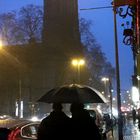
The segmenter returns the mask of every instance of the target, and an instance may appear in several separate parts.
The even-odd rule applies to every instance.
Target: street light
[[[80,82],[80,77],[81,67],[85,65],[85,60],[83,59],[78,59],[80,58],[76,59],[73,59],[71,62],[72,66],[76,67],[77,68],[78,82],[79,84]]]
[[[15,116],[18,116],[19,118],[23,118],[23,104],[21,92],[22,88],[21,90],[21,83],[22,85],[21,81],[21,77],[20,70],[21,65],[20,61],[15,57],[6,51],[5,50],[3,46],[4,46],[4,42],[3,44],[2,40],[0,40],[0,49],[2,54],[7,57],[11,60],[12,64],[18,64],[18,67],[19,65],[18,69],[19,75],[18,73],[19,76],[18,81],[19,91],[19,95],[17,96],[19,96],[16,102],[15,103],[16,110],[15,111]]]
[[[120,73],[119,62],[119,58],[118,43],[117,28],[117,17],[116,19],[117,10],[115,6],[113,8],[114,24],[114,37],[115,45],[114,43],[115,47],[115,53],[116,69],[116,80],[117,96],[117,101],[118,117],[118,135],[119,139],[118,137],[119,140],[123,140],[123,136],[122,121],[121,106],[121,102],[120,87]],[[114,3],[115,0],[113,0]]]
[[[109,78],[105,77],[104,77],[100,80],[104,82],[105,90],[105,94],[106,98],[108,94],[108,88],[109,90],[108,85]]]
[[[105,95],[106,99],[108,97],[110,100],[110,105],[111,117],[112,119],[112,95],[111,82],[109,78],[108,77],[104,77],[100,80],[104,82],[105,88]]]
[[[108,77],[104,77],[100,80],[104,82],[105,86],[105,97],[107,98],[108,97],[110,101],[110,113],[111,119],[113,119],[113,115],[112,106],[112,94],[113,90],[111,89],[112,87],[111,81]],[[113,128],[112,130],[112,136],[113,134]]]

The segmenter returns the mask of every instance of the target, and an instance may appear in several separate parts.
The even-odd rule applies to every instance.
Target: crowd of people
[[[56,139],[72,139],[88,139],[93,138],[97,140],[101,140],[102,138],[99,129],[95,123],[95,120],[90,116],[89,112],[85,109],[84,110],[84,105],[80,103],[72,103],[70,109],[72,116],[70,119],[62,110],[62,105],[59,103],[54,103],[53,106],[53,110],[50,114],[50,115],[43,119],[39,126],[38,131],[37,140],[42,140]]]

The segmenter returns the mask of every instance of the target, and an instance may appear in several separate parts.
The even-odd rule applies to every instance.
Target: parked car
[[[110,114],[102,114],[95,108],[93,109],[87,109],[90,114],[91,118],[92,116],[94,120],[95,118],[95,122],[96,124],[99,128],[102,135],[102,139],[105,140],[103,139],[108,140],[112,140],[113,138],[112,130],[110,129],[111,130],[107,130],[106,121],[105,119],[110,116],[107,116]]]
[[[37,138],[37,133],[38,127],[40,123],[41,122],[34,122],[26,120],[14,120],[10,121],[8,124],[8,121],[6,126],[8,127],[2,127],[9,130],[10,130],[8,137],[8,140],[36,140]]]
[[[98,127],[102,127],[103,123],[103,117],[101,113],[100,114],[98,110],[94,108],[95,109],[87,109],[90,114],[91,118],[92,116],[93,118],[94,119],[96,124]]]
[[[112,117],[110,114],[106,113],[104,115],[103,113],[103,118],[107,126],[105,127],[111,127],[115,126],[117,122],[116,118],[112,115]]]

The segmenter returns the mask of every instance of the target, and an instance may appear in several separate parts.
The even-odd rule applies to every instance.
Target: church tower
[[[80,41],[79,29],[78,12],[78,4],[77,0],[44,0],[44,23],[43,40],[47,45],[46,47],[53,49],[57,50],[56,49],[60,50],[57,52],[59,52],[62,50],[65,55],[81,55],[82,53],[82,47]]]
[[[78,74],[77,73],[78,70],[73,68],[71,63],[72,59],[77,58],[82,58],[84,57],[83,52],[83,47],[80,41],[79,25],[78,12],[78,4],[77,0],[44,0],[44,13],[43,34],[43,44],[46,49],[48,56],[47,61],[46,59],[47,67],[47,71],[49,71],[47,77],[48,80],[47,85],[51,85],[48,87],[53,87],[65,84],[70,84],[75,82],[77,78],[76,78]],[[84,69],[84,68],[81,69],[81,82],[79,83],[83,83],[82,81],[87,82],[85,79],[84,72],[83,73]],[[50,84],[50,80],[51,82],[53,84]]]

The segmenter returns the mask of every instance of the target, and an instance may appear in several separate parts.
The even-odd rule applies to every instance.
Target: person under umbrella
[[[90,139],[92,138],[96,140],[101,140],[101,135],[99,131],[99,129],[95,123],[94,119],[90,116],[89,112],[85,109],[84,110],[84,105],[81,103],[72,103],[70,109],[70,110],[72,114],[72,119],[71,117],[72,123],[71,127],[72,131],[71,135],[72,139]]]
[[[59,103],[53,103],[53,110],[50,114],[50,115],[43,119],[40,125],[39,126],[38,131],[37,140],[47,140],[45,139],[49,140],[52,139],[50,140],[56,139],[56,138],[61,140],[64,139],[68,139],[66,138],[69,131],[68,128],[69,130],[70,119],[62,110],[62,105]]]

